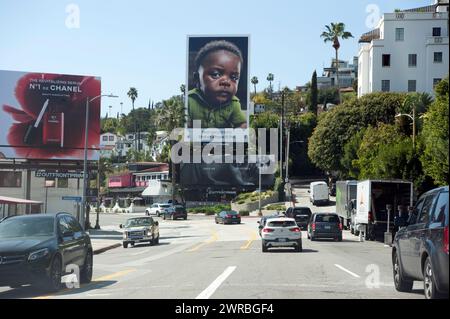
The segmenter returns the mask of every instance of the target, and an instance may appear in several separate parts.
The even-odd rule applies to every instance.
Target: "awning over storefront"
[[[109,189],[109,193],[140,193],[145,190],[145,187],[133,187],[131,188],[111,188]]]
[[[43,204],[43,202],[39,201],[28,200],[24,199],[9,197],[4,196],[0,196],[0,204]]]

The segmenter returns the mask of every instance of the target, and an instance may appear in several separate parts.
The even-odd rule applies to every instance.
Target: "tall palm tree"
[[[268,80],[270,84],[269,88],[270,86],[270,90],[271,96],[273,91],[272,86],[272,81],[274,81],[274,75],[271,73],[269,73],[267,77],[267,82]]]
[[[176,128],[180,128],[184,126],[185,120],[185,112],[184,108],[183,99],[178,96],[175,96],[168,100],[163,101],[162,106],[157,112],[157,116],[156,121],[159,127],[163,127],[167,129],[169,134]],[[175,166],[172,160],[171,162],[172,170],[172,179],[171,177],[172,185],[172,201],[176,200],[175,199]],[[174,141],[170,141],[171,144]]]
[[[329,42],[333,42],[333,48],[335,49],[336,59],[335,57],[336,73],[337,84],[339,95],[339,104],[341,101],[341,97],[339,87],[339,65],[338,52],[340,45],[339,38],[344,39],[353,38],[353,35],[349,32],[345,30],[345,24],[341,22],[337,23],[331,23],[331,27],[328,25],[325,26],[326,30],[321,35],[325,43]]]
[[[251,83],[254,85],[255,97],[257,93],[256,90],[256,86],[259,82],[257,77],[255,76],[254,75],[251,79]]]
[[[134,109],[134,103],[138,96],[138,92],[136,88],[132,87],[131,86],[127,94],[128,96],[132,101],[133,116],[134,117],[135,116]],[[134,126],[134,136],[135,152],[137,152],[137,148],[136,129],[136,120],[133,118]]]

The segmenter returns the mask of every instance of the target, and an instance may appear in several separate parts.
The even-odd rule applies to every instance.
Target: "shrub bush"
[[[243,210],[239,212],[241,216],[249,216],[249,211],[245,210]]]

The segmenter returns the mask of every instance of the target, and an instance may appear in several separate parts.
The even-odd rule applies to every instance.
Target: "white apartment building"
[[[100,156],[103,157],[110,158],[111,156],[115,154],[115,150],[116,144],[119,140],[119,136],[115,134],[111,133],[105,133],[100,135]]]
[[[374,92],[425,92],[434,95],[434,85],[449,74],[449,67],[448,7],[444,6],[432,5],[425,7],[384,14],[376,29],[361,36],[358,60],[358,97]]]

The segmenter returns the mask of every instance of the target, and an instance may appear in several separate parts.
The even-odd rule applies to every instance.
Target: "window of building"
[[[102,136],[102,141],[108,141],[108,136]]]
[[[109,141],[114,141],[114,136],[109,136]]]
[[[391,63],[391,55],[389,54],[383,54],[382,57],[382,66],[385,67],[390,67]]]
[[[439,82],[443,79],[439,78],[434,78],[433,81],[433,89],[438,83],[439,85]]]
[[[21,187],[22,177],[22,172],[6,171],[0,171],[0,187]]]
[[[56,185],[56,180],[55,178],[51,178],[47,177],[46,179],[45,177],[44,183],[44,187],[50,188],[54,188]]]
[[[395,31],[395,37],[396,41],[404,41],[404,28],[396,28]]]
[[[408,80],[408,92],[416,92],[416,80]]]
[[[382,80],[382,92],[390,92],[390,80]]]
[[[408,57],[408,66],[411,67],[416,67],[417,65],[417,54],[409,54]]]
[[[442,63],[443,59],[443,53],[441,52],[434,52],[434,63]]]
[[[57,187],[60,188],[68,188],[68,178],[58,178],[57,183]]]
[[[441,28],[439,27],[434,27],[433,30],[433,36],[437,36],[437,37],[441,36]]]

